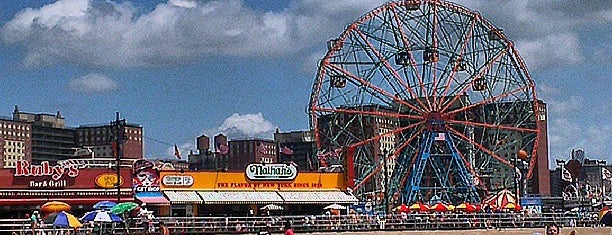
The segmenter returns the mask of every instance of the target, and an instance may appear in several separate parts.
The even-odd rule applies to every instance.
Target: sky
[[[143,125],[146,158],[172,158],[174,143],[184,152],[195,149],[195,138],[201,134],[214,135],[221,132],[232,138],[272,138],[274,130],[293,131],[309,129],[307,107],[319,60],[326,53],[326,41],[341,34],[345,26],[386,1],[329,0],[230,0],[208,1],[176,0],[161,1],[145,0],[23,0],[0,2],[0,116],[10,116],[15,104],[24,112],[45,113],[63,112],[68,126],[110,123],[118,111],[128,122]],[[611,86],[612,62],[612,1],[590,0],[578,1],[556,0],[458,0],[453,2],[470,8],[503,30],[525,60],[530,73],[536,84],[538,95],[548,106],[549,153],[552,164],[556,158],[568,158],[571,149],[582,148],[587,158],[612,160]]]

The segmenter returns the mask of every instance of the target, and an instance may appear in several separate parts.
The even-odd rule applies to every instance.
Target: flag
[[[607,180],[612,181],[612,172],[608,169],[604,167],[602,167],[602,178],[603,180]]]
[[[572,181],[572,177],[570,173],[566,168],[567,167],[561,167],[561,179],[565,181],[570,182]]]
[[[285,155],[293,155],[293,150],[292,150],[289,148],[285,146],[281,148],[281,153]]]
[[[176,157],[176,158],[180,160],[181,158],[179,149],[177,145],[175,143],[174,148],[174,154]]]
[[[219,154],[224,155],[228,154],[229,150],[229,147],[227,145],[223,144],[219,144],[217,148]]]
[[[436,133],[435,140],[436,141],[444,141],[445,139],[445,133]]]
[[[266,146],[262,143],[261,143],[258,148],[258,150],[260,153],[265,154],[268,150],[267,146]]]

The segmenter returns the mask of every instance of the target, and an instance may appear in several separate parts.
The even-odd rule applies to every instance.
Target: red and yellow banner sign
[[[290,181],[260,181],[262,180],[252,181],[246,178],[245,173],[229,172],[188,172],[182,173],[175,171],[161,171],[160,174],[163,183],[165,177],[175,178],[179,175],[184,175],[194,179],[189,186],[183,184],[179,186],[170,184],[162,184],[160,189],[165,190],[179,189],[182,190],[188,189],[195,190],[272,190],[276,191],[303,190],[330,190],[337,189],[344,190],[346,189],[344,177],[343,173],[299,173],[295,179]],[[169,178],[167,181],[171,181]]]

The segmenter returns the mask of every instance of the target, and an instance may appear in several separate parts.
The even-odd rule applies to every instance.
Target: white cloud
[[[169,0],[169,3],[175,6],[187,8],[194,8],[197,6],[197,2],[192,0]]]
[[[105,93],[110,92],[116,90],[119,86],[117,82],[112,79],[100,74],[90,74],[77,78],[75,78],[68,82],[67,88],[75,92],[91,94],[96,93]]]
[[[580,43],[577,35],[570,33],[561,33],[557,34],[552,34],[540,37],[530,40],[523,40],[517,41],[517,47],[529,67],[542,68],[556,67],[564,65],[577,63],[583,60],[584,58],[580,49]]]
[[[219,128],[216,130],[223,133],[228,136],[229,139],[236,138],[253,138],[257,137],[262,138],[272,138],[275,127],[272,123],[265,119],[262,113],[252,114],[245,114],[243,115],[235,113],[233,115],[227,118]]]
[[[3,41],[7,43],[17,43],[27,48],[23,63],[31,68],[59,62],[66,62],[89,66],[130,67],[168,65],[187,63],[193,59],[210,55],[249,57],[277,57],[292,56],[303,50],[316,45],[324,47],[326,40],[339,34],[345,25],[382,2],[328,1],[318,1],[304,0],[293,2],[290,7],[278,12],[264,12],[252,10],[238,0],[199,2],[188,0],[171,0],[157,5],[152,11],[140,14],[137,7],[133,7],[129,2],[120,3],[112,1],[101,2],[88,0],[60,0],[39,8],[29,8],[22,11],[4,25],[0,31]]]

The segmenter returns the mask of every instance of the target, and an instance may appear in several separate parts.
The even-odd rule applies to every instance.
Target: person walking
[[[292,228],[291,227],[291,222],[292,221],[286,220],[284,224],[284,228],[285,230],[284,235],[294,235],[294,232]]]
[[[36,235],[37,233],[36,231],[38,227],[39,213],[38,211],[34,211],[30,217],[31,229],[32,235]]]
[[[164,221],[160,221],[159,223],[160,231],[160,235],[170,235],[170,232],[168,228],[165,224]]]

